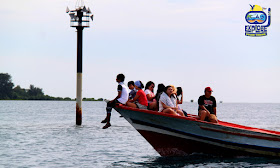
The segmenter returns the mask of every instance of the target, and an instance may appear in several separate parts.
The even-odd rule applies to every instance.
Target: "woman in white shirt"
[[[176,103],[173,103],[175,102],[171,100],[171,95],[173,94],[173,90],[171,86],[167,86],[164,91],[161,95],[159,101],[159,112],[162,112],[174,115],[185,116],[183,112],[182,111],[178,109],[178,107]]]

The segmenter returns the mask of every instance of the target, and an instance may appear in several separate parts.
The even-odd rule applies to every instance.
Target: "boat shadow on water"
[[[133,162],[129,163],[125,162],[119,162],[112,164],[115,166],[123,166],[125,165],[131,167],[186,167],[280,167],[280,160],[276,158],[256,157],[221,157],[212,155],[200,154],[193,154],[188,156],[172,157],[162,157],[150,158],[146,161],[140,162]]]

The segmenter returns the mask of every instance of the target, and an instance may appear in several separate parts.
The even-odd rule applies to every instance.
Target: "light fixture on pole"
[[[83,29],[91,27],[89,25],[90,19],[93,20],[93,15],[90,9],[85,7],[83,0],[78,0],[76,4],[76,9],[74,10],[69,10],[68,6],[66,9],[66,13],[69,13],[70,19],[70,26],[76,28],[77,30],[77,80],[76,99],[76,125],[81,125],[82,123],[82,43]]]

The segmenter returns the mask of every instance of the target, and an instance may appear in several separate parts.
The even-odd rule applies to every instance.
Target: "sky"
[[[204,94],[204,88],[210,86],[217,101],[237,103],[280,103],[280,77],[280,1],[272,0],[160,0],[84,0],[85,5],[90,8],[94,15],[94,20],[90,24],[90,28],[85,28],[83,32],[83,97],[113,99],[117,94],[116,74],[123,73],[126,77],[125,82],[140,80],[145,83],[152,80],[156,85],[162,83],[166,85],[172,84],[183,88],[184,101],[197,100],[200,95]],[[12,77],[13,83],[27,89],[31,84],[43,89],[45,94],[57,97],[76,97],[76,30],[70,26],[70,16],[65,12],[67,6],[71,9],[75,8],[76,0],[1,0],[0,13],[1,22],[0,41],[0,73],[9,73]],[[245,37],[246,14],[250,9],[250,4],[271,8],[271,25],[268,29],[268,35],[264,37]]]

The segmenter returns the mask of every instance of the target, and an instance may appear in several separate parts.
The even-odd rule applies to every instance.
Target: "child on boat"
[[[129,99],[133,99],[136,95],[137,91],[134,85],[134,82],[133,81],[129,81],[128,84],[128,88],[131,90],[129,94]]]
[[[132,100],[128,100],[126,104],[127,106],[141,109],[147,109],[148,105],[148,103],[146,95],[142,89],[144,86],[142,82],[138,80],[134,83],[135,85],[135,87],[137,91],[136,95]]]

